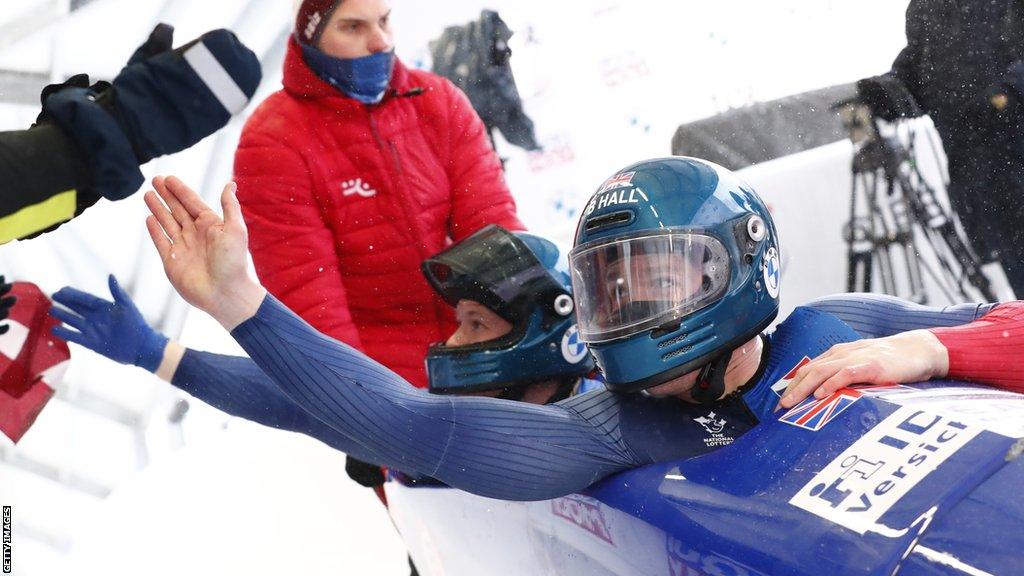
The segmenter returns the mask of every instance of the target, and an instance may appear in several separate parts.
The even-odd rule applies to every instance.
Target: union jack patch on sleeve
[[[863,396],[862,391],[856,389],[844,388],[825,398],[819,399],[810,397],[791,409],[778,419],[783,422],[812,431],[819,430]]]

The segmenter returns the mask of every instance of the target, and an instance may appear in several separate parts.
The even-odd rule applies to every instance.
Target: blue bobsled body
[[[387,484],[390,512],[423,576],[461,574],[708,575],[1024,574],[1024,464],[1019,457],[1024,435],[1024,396],[984,388],[930,384],[844,392],[829,399],[806,402],[776,421],[765,422],[727,447],[698,458],[643,467],[610,477],[582,493],[542,502],[506,502],[479,497],[446,487],[408,486],[394,480]]]

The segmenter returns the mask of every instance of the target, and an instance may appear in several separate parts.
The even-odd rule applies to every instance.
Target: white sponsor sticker
[[[595,198],[588,207],[589,212],[593,212],[594,209],[603,209],[610,206],[640,203],[641,199],[647,202],[647,197],[641,189],[637,188],[627,190],[623,189],[603,193],[595,197]]]
[[[885,400],[903,406],[910,406],[939,414],[1013,438],[1024,438],[1024,395],[991,388],[953,386],[933,387],[925,389],[902,386],[890,393],[884,396]]]
[[[762,271],[765,285],[769,295],[773,298],[778,298],[780,292],[781,276],[781,270],[777,250],[773,247],[768,249],[765,258]]]
[[[826,466],[788,502],[793,505],[863,535],[869,531],[885,531],[877,525],[879,518],[942,463],[981,432],[980,428],[967,425],[946,417],[909,407],[901,407],[862,437]]]
[[[561,342],[561,352],[564,359],[571,364],[576,364],[583,360],[588,354],[588,349],[586,345],[580,338],[577,326],[574,324],[564,333]]]
[[[716,447],[725,446],[730,444],[735,440],[732,436],[724,434],[723,431],[728,422],[723,418],[719,417],[713,410],[705,416],[692,419],[697,423],[701,425],[707,433],[703,439],[707,447]]]

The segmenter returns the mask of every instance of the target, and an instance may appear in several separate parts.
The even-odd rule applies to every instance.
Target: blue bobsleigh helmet
[[[597,189],[585,208],[578,225],[570,262],[581,338],[589,345],[611,391],[633,392],[653,387],[695,370],[702,370],[691,393],[698,402],[713,402],[722,396],[724,371],[732,351],[764,330],[778,314],[780,277],[778,235],[766,206],[752,189],[729,170],[709,162],[685,157],[672,157],[639,162],[617,172]]]
[[[516,391],[531,383],[551,379],[567,380],[585,375],[594,368],[593,361],[585,344],[580,340],[575,320],[570,278],[564,253],[552,242],[536,235],[521,232],[511,233],[496,225],[491,225],[423,262],[421,268],[431,286],[452,307],[464,299],[478,302],[508,321],[514,327],[507,335],[484,342],[460,346],[432,345],[426,359],[430,391],[436,393],[463,393],[505,389],[505,397],[517,398]]]

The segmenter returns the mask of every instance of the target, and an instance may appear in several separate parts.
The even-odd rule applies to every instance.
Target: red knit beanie
[[[302,0],[297,13],[295,25],[295,35],[300,42],[315,47],[333,12],[341,2],[341,0]]]

